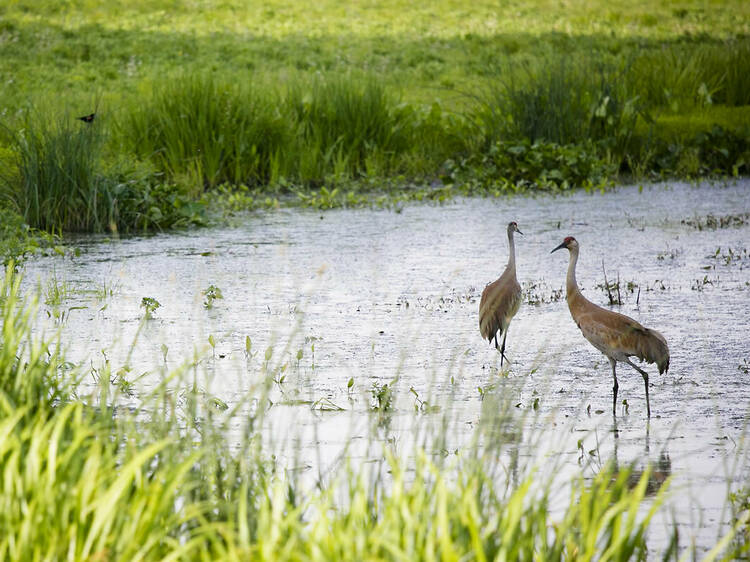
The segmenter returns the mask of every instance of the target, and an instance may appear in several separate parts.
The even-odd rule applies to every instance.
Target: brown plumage
[[[585,338],[608,358],[611,364],[614,381],[613,392],[613,414],[615,413],[618,387],[616,372],[616,362],[625,362],[640,373],[644,378],[648,417],[650,417],[648,374],[630,360],[630,356],[649,363],[656,363],[660,374],[668,371],[670,358],[667,342],[659,332],[646,328],[627,316],[605,309],[587,300],[581,293],[576,282],[575,271],[579,249],[578,242],[572,237],[568,237],[551,252],[564,248],[568,248],[570,256],[566,285],[567,301],[571,315]]]
[[[519,308],[522,297],[521,288],[516,277],[514,238],[514,232],[521,233],[515,221],[508,224],[507,231],[509,243],[509,256],[507,265],[500,278],[486,286],[481,297],[479,311],[479,326],[482,337],[490,341],[495,340],[495,347],[501,351],[501,368],[505,358],[504,353],[505,345],[509,324]],[[502,346],[498,347],[498,335],[503,335]]]

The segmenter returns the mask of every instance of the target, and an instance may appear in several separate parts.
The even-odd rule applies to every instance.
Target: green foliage
[[[676,175],[683,177],[714,176],[729,175],[736,176],[750,173],[750,129],[740,133],[734,132],[715,125],[709,131],[697,133],[694,137],[681,142],[664,140],[657,137],[650,137],[642,145],[640,157],[643,168],[650,170],[655,177],[665,177]]]
[[[223,299],[223,295],[220,288],[212,284],[206,289],[202,291],[204,298],[204,307],[208,309],[212,308],[213,304],[216,299]]]
[[[212,420],[213,412],[223,410],[219,402],[190,400],[193,408],[186,419],[174,417],[176,405],[163,388],[148,400],[149,419],[139,419],[139,414],[112,416],[116,397],[110,393],[112,382],[122,392],[131,392],[120,373],[113,375],[108,364],[92,373],[99,382],[98,393],[90,395],[91,404],[75,399],[75,372],[61,373],[66,364],[58,345],[32,337],[31,322],[35,315],[35,303],[28,304],[19,297],[20,278],[8,266],[2,288],[3,331],[0,350],[0,470],[5,477],[0,482],[0,527],[0,556],[3,560],[58,559],[90,560],[100,558],[157,560],[169,555],[200,559],[223,545],[223,533],[214,526],[216,521],[240,525],[246,531],[253,522],[255,490],[264,466],[249,466],[246,455],[229,456],[221,424]],[[201,441],[197,445],[194,435],[197,408],[204,408],[207,425],[200,433]]]
[[[50,559],[69,557],[80,561],[105,556],[132,558],[147,555],[150,559],[179,547],[170,537],[196,513],[195,505],[188,506],[184,513],[177,513],[169,506],[175,502],[175,491],[184,485],[191,464],[175,461],[167,470],[159,467],[159,454],[167,454],[167,441],[153,443],[139,451],[130,449],[124,462],[118,462],[117,445],[105,437],[97,423],[87,419],[83,404],[73,403],[61,408],[51,420],[38,416],[25,424],[18,419],[23,409],[16,411],[4,409],[1,424],[5,437],[0,446],[0,464],[5,474],[15,476],[0,483],[3,512],[0,518],[4,530],[0,545],[0,556],[8,561],[34,558],[37,552]]]
[[[474,6],[468,19],[465,6],[450,0],[418,5],[399,0],[374,6],[351,5],[345,10],[325,0],[312,11],[276,0],[261,5],[210,0],[197,8],[184,0],[96,4],[75,0],[61,8],[54,1],[16,2],[2,7],[0,75],[10,79],[0,81],[0,170],[3,199],[30,227],[56,232],[69,230],[130,232],[205,223],[205,206],[231,212],[293,203],[324,209],[343,206],[396,205],[409,200],[445,200],[462,191],[435,181],[456,163],[484,158],[496,143],[578,145],[620,172],[645,177],[746,174],[740,143],[747,141],[750,124],[750,10],[745,2],[730,0],[723,10],[709,10],[692,0],[678,7],[639,0],[623,8],[600,2],[572,5],[537,0],[519,12],[485,4]],[[528,166],[552,174],[528,179],[525,159],[506,158],[502,165],[519,165],[500,174],[546,188],[600,183],[599,165],[585,182],[550,162]],[[488,184],[484,164],[472,163],[463,172],[463,186]],[[733,141],[720,134],[720,149],[712,150],[698,135],[714,140],[717,123],[742,138]],[[63,118],[95,112],[98,118],[90,124]],[[7,252],[24,254],[22,235]],[[46,107],[53,119],[39,117],[38,107]],[[506,182],[490,192],[506,191]]]
[[[745,487],[729,494],[729,498],[732,510],[732,522],[736,530],[735,539],[728,554],[727,559],[731,558],[736,560],[745,559],[750,555],[750,488]]]
[[[38,415],[27,422],[20,420],[26,409],[0,408],[0,469],[6,477],[0,481],[3,533],[0,539],[0,555],[6,560],[27,560],[39,551],[49,558],[95,559],[103,555],[113,559],[238,559],[271,557],[275,560],[419,560],[452,558],[565,560],[598,557],[625,560],[646,555],[645,532],[665,493],[662,487],[646,517],[638,516],[648,475],[644,476],[632,491],[624,484],[626,470],[614,478],[611,471],[602,471],[589,483],[577,483],[561,520],[551,520],[549,487],[539,490],[532,476],[506,493],[478,463],[470,461],[458,467],[461,477],[456,479],[449,470],[430,463],[420,450],[414,471],[390,453],[384,467],[390,474],[388,486],[362,472],[349,474],[344,483],[348,494],[342,505],[335,500],[332,488],[302,496],[293,484],[271,472],[252,449],[232,454],[210,425],[193,437],[160,411],[151,411],[160,421],[135,424],[133,419],[109,419],[89,412],[83,403],[72,403],[56,410],[51,418]],[[200,406],[214,425],[223,410],[207,402]],[[315,518],[301,516],[314,510]]]
[[[143,297],[140,305],[145,311],[145,318],[148,319],[152,318],[154,313],[161,305],[155,298],[151,297]]]
[[[53,273],[44,290],[44,304],[50,306],[56,307],[61,305],[71,294],[71,287],[63,280],[59,280],[54,272]]]
[[[673,111],[682,111],[697,106],[724,105],[732,107],[750,105],[750,40],[744,38],[718,42],[709,42],[705,44],[689,42],[647,51],[635,57],[632,69],[628,76],[628,90],[642,97],[645,102],[652,106],[669,108]]]
[[[560,145],[553,143],[522,140],[517,142],[499,141],[492,144],[486,153],[472,155],[458,162],[449,161],[446,166],[447,173],[444,182],[458,186],[463,192],[479,194],[487,193],[494,194],[532,190],[563,191],[582,187],[588,189],[605,187],[615,175],[614,166],[598,156],[593,146],[577,145]]]
[[[292,80],[284,97],[276,87],[257,80],[251,88],[228,82],[214,75],[179,75],[165,84],[156,86],[146,103],[140,103],[123,118],[118,133],[139,159],[152,161],[156,167],[166,171],[172,180],[191,189],[224,185],[265,186],[269,183],[282,186],[287,180],[303,186],[318,186],[328,177],[334,182],[365,175],[383,177],[396,170],[423,161],[427,153],[435,150],[442,118],[439,108],[423,114],[410,106],[400,105],[374,77],[366,74],[342,77],[335,75],[307,80]],[[415,141],[420,138],[434,144],[428,150]]]
[[[382,384],[374,382],[371,389],[372,403],[372,409],[383,414],[390,412],[393,407],[393,401],[394,397],[393,392],[393,387],[394,381],[390,386],[386,383]]]
[[[206,225],[208,221],[206,214],[206,202],[193,199],[174,183],[165,181],[162,173],[154,172],[148,165],[126,164],[119,162],[111,168],[111,192],[116,201],[116,223],[109,225],[112,230],[127,233]]]
[[[8,266],[11,261],[17,264],[41,249],[54,245],[55,237],[49,234],[32,229],[24,222],[22,217],[16,212],[0,205],[0,255],[3,265]]]

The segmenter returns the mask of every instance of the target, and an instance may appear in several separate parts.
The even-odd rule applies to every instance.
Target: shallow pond
[[[419,400],[441,407],[440,413],[418,416],[421,427],[449,413],[448,451],[467,445],[487,388],[500,385],[518,411],[529,412],[524,423],[535,444],[518,443],[517,453],[540,466],[551,453],[574,471],[583,456],[594,465],[616,455],[620,463],[657,461],[662,474],[674,474],[668,514],[679,522],[682,545],[712,546],[726,519],[725,500],[729,486],[747,480],[744,438],[748,423],[750,374],[750,182],[624,187],[602,194],[458,200],[442,206],[414,205],[398,210],[285,210],[247,215],[234,226],[115,241],[93,238],[75,240],[80,256],[39,258],[25,266],[25,286],[64,289],[59,303],[42,304],[40,318],[50,329],[59,324],[71,361],[99,364],[104,353],[115,366],[128,363],[141,391],[155,385],[165,364],[171,369],[198,353],[203,357],[201,386],[231,405],[243,397],[266,365],[275,375],[267,424],[280,455],[302,471],[316,474],[340,461],[342,453],[365,460],[380,454],[369,431],[374,385],[393,384],[395,400],[394,420],[382,437],[408,450]],[[671,349],[671,371],[660,377],[650,365],[652,421],[647,423],[642,377],[627,366],[618,366],[621,400],[616,421],[611,414],[612,375],[607,360],[585,341],[570,317],[563,292],[568,252],[549,253],[567,235],[576,236],[582,248],[576,276],[586,296],[606,305],[603,266],[610,282],[619,281],[622,305],[612,307],[665,334]],[[507,260],[506,224],[515,219],[525,235],[516,238],[518,276],[527,297],[510,328],[506,353],[511,361],[508,372],[500,372],[498,352],[478,335],[477,309],[482,288],[500,274]],[[150,321],[143,323],[142,297],[152,297],[161,304]],[[224,294],[207,309],[203,291],[213,284]],[[665,530],[654,525],[651,548],[665,547]],[[253,357],[246,357],[246,337],[251,340]]]

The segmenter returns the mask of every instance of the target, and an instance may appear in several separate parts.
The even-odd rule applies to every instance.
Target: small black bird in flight
[[[81,117],[76,118],[87,123],[92,123],[94,120],[96,113],[92,113]]]

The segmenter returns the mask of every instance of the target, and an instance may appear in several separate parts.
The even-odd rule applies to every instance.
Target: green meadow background
[[[747,174],[750,109],[749,7],[744,1],[616,2],[368,2],[112,1],[10,1],[0,6],[0,148],[3,204],[30,226],[48,231],[141,230],[204,223],[212,210],[234,210],[290,203],[324,208],[448,198],[455,194],[494,195],[523,191],[606,187],[614,182]],[[94,112],[97,118],[89,125],[75,118]]]

